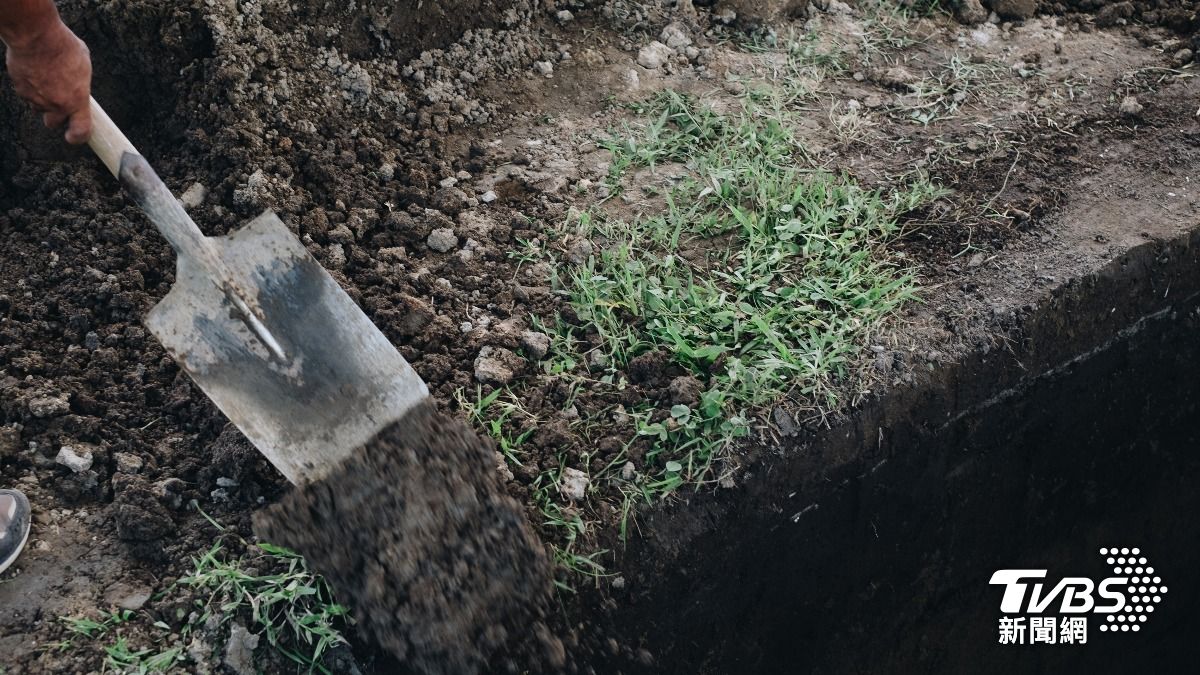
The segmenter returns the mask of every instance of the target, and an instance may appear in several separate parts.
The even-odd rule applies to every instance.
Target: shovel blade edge
[[[350,453],[429,394],[426,386],[397,350],[273,212],[267,211],[233,233],[211,239],[234,284],[261,309],[263,324],[284,349],[285,360],[275,359],[234,310],[226,295],[194,261],[179,257],[175,286],[148,314],[145,324],[190,377],[277,469],[296,485],[318,479]]]

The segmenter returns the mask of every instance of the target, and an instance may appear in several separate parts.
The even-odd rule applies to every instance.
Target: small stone
[[[541,332],[531,331],[526,331],[521,334],[519,342],[522,349],[532,360],[539,361],[546,356],[550,349],[551,343],[551,337]]]
[[[228,477],[218,477],[216,480],[217,487],[228,488],[240,486],[239,485],[238,481]]]
[[[1119,111],[1125,115],[1132,116],[1137,115],[1143,111],[1144,106],[1138,102],[1137,98],[1133,96],[1126,96],[1122,101],[1119,107]]]
[[[588,354],[588,360],[590,368],[599,369],[607,368],[609,362],[606,354],[598,350],[594,350]]]
[[[786,437],[795,436],[799,433],[799,429],[792,415],[780,406],[776,406],[772,412],[772,420],[781,435]]]
[[[259,643],[259,636],[252,634],[240,623],[234,623],[231,628],[229,638],[225,645],[223,661],[225,666],[236,675],[255,675],[256,671],[253,654]]]
[[[29,412],[36,418],[43,418],[62,414],[68,412],[70,408],[67,394],[58,394],[56,395],[47,395],[35,397],[28,401]]]
[[[640,87],[640,78],[636,70],[632,69],[627,69],[621,76],[621,80],[623,84],[628,91],[637,91]]]
[[[116,469],[118,473],[133,474],[141,470],[144,464],[143,460],[138,456],[134,454],[125,452],[118,452],[114,454],[116,465]]]
[[[457,186],[458,182],[458,177],[447,177],[447,178],[440,180],[438,184],[442,188],[449,188]]]
[[[335,243],[327,246],[327,261],[329,266],[335,269],[339,269],[344,268],[347,262],[347,257],[343,245]]]
[[[93,453],[82,446],[74,446],[65,445],[60,448],[55,460],[59,464],[65,466],[75,473],[80,473],[90,469],[93,462]]]
[[[682,49],[692,44],[692,40],[688,35],[685,28],[680,23],[671,23],[666,26],[661,33],[659,38],[661,42],[671,49],[678,50]]]
[[[587,489],[590,483],[589,477],[582,471],[569,467],[564,469],[560,477],[558,489],[561,494],[572,502],[577,502],[585,499]]]
[[[1173,56],[1173,63],[1177,66],[1183,66],[1192,62],[1194,57],[1192,49],[1184,48],[1177,51]]]
[[[566,23],[574,20],[574,16],[572,12],[564,9],[557,12],[555,16],[557,20],[561,23]]]
[[[511,481],[515,480],[515,476],[508,463],[503,453],[496,451],[494,455],[497,471],[505,481]]]
[[[499,198],[496,192],[492,190],[488,190],[482,194],[479,198],[481,202],[486,203],[490,203],[494,202]]]
[[[534,71],[547,78],[553,77],[554,69],[554,65],[549,61],[536,61],[533,65]]]
[[[984,263],[984,257],[982,253],[975,253],[970,258],[967,263],[967,268],[973,268],[978,267]]]
[[[180,196],[179,201],[185,209],[190,210],[194,209],[202,205],[208,194],[208,189],[201,183],[195,182],[186,189]]]
[[[501,386],[508,384],[514,379],[516,368],[522,360],[517,355],[507,349],[489,346],[484,346],[474,362],[474,375],[479,382]]]
[[[637,63],[648,70],[655,70],[663,66],[670,58],[674,54],[674,50],[659,41],[652,41],[651,43],[641,48],[638,53]]]
[[[447,228],[437,228],[432,231],[428,237],[426,242],[430,249],[438,252],[445,253],[456,247],[458,243],[458,238],[453,229]]]
[[[633,480],[636,475],[636,468],[633,462],[628,461],[622,466],[621,473],[622,480]]]
[[[882,107],[884,104],[883,98],[877,94],[868,94],[863,101],[863,105],[869,108],[873,109]]]

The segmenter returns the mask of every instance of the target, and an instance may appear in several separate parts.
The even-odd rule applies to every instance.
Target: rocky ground
[[[1084,262],[1064,256],[977,282],[1002,250],[1017,250],[1030,261],[1057,236],[1054,217],[1070,199],[1059,179],[1085,165],[1108,166],[1094,139],[1186,124],[1193,56],[1194,2],[962,2],[955,18],[928,3],[756,2],[599,2],[359,3],[354,10],[314,3],[64,1],[63,15],[91,45],[96,63],[95,93],[209,234],[223,234],[267,207],[275,210],[411,362],[443,407],[496,436],[495,466],[558,562],[562,602],[576,617],[627,592],[620,555],[643,513],[696,492],[661,488],[677,477],[639,420],[667,424],[676,405],[697,406],[709,378],[658,347],[616,363],[562,281],[612,242],[579,227],[581,217],[634,219],[663,208],[663,196],[689,172],[685,162],[614,173],[618,138],[639,134],[648,122],[638,106],[664,90],[685,94],[723,114],[777,100],[809,165],[885,192],[920,177],[943,191],[898,216],[904,230],[884,246],[894,264],[912,269],[925,297],[855,336],[856,359],[834,383],[835,404],[798,391],[748,414],[745,437],[726,445],[701,491],[731,488],[781,438],[825,422],[864,398],[971,351],[1001,346],[1028,293],[1048,289]],[[25,490],[36,507],[30,551],[0,584],[6,672],[88,672],[155,664],[205,671],[281,667],[305,634],[276,638],[240,603],[212,612],[237,594],[217,572],[292,570],[315,590],[323,587],[294,561],[253,547],[249,515],[282,495],[287,485],[188,380],[140,325],[141,316],[172,286],[174,256],[94,160],[61,146],[5,88],[0,111],[19,122],[0,131],[12,151],[0,163],[0,226],[6,235],[0,260],[0,465],[4,483]],[[387,670],[396,665],[362,643],[328,598],[304,610],[350,639],[325,661],[333,670]],[[603,639],[564,635],[575,668]],[[612,645],[633,661],[651,657],[641,644]],[[1120,233],[1098,232],[1096,258]],[[101,626],[80,632],[81,616]]]

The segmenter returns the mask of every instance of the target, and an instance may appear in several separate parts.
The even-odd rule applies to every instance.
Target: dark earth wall
[[[983,355],[925,384],[872,403],[851,422],[797,444],[785,458],[768,461],[745,486],[663,515],[645,526],[629,595],[613,627],[629,643],[642,644],[655,655],[655,672],[1057,672],[1065,667],[1146,672],[1195,661],[1200,576],[1200,429],[1200,232],[1177,240],[1142,245],[1095,277],[1075,281],[1026,318],[1024,337],[1009,353]],[[1087,647],[996,645],[1001,589],[987,585],[993,571],[1003,568],[1048,568],[1051,580],[1067,576],[1105,577],[1110,571],[1097,553],[1104,546],[1139,546],[1171,590],[1141,633],[1105,634],[1091,618]]]

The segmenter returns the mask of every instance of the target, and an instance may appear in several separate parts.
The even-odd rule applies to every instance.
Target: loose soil
[[[518,354],[533,317],[571,321],[573,313],[552,291],[547,263],[526,264],[512,254],[524,240],[566,250],[571,243],[560,228],[571,207],[593,204],[611,158],[594,141],[629,118],[620,105],[668,87],[727,103],[784,65],[779,55],[736,48],[749,34],[851,36],[864,32],[863,19],[823,2],[742,25],[717,7],[647,3],[514,3],[358,3],[353,11],[314,2],[227,3],[69,0],[61,3],[65,18],[91,46],[96,64],[95,94],[178,195],[198,184],[204,194],[189,211],[208,234],[223,234],[264,208],[274,208],[415,367],[445,413],[494,387],[474,377],[474,362],[484,347]],[[1128,16],[1076,14],[965,28],[939,16],[904,24],[918,39],[827,80],[813,101],[805,142],[820,165],[878,186],[920,167],[953,192],[911,219],[912,233],[897,245],[921,270],[927,289],[923,304],[911,307],[873,343],[892,357],[885,364],[864,344],[863,375],[846,403],[859,402],[975,354],[994,354],[1020,338],[1020,320],[1061,285],[1141,243],[1175,235],[1195,219],[1196,91],[1189,64],[1194,17],[1187,2],[1130,4]],[[36,509],[30,549],[0,583],[0,648],[8,673],[99,671],[103,653],[43,649],[66,635],[58,617],[94,614],[129,600],[132,591],[163,591],[220,535],[198,508],[229,531],[251,538],[251,513],[303,499],[232,429],[141,326],[140,319],[173,283],[174,256],[93,158],[65,147],[0,85],[1,142],[10,149],[0,164],[0,483],[26,491]],[[537,527],[542,517],[530,503],[541,473],[588,462],[601,468],[639,442],[612,412],[627,402],[671,400],[670,382],[682,372],[663,354],[651,353],[628,364],[628,389],[618,398],[573,391],[522,357],[507,363],[523,390],[532,436],[521,466],[490,454],[508,493]],[[559,570],[561,605],[526,645],[509,645],[499,662],[527,668],[523,653],[546,656],[538,667],[585,669],[600,652],[624,664],[654,664],[654,636],[592,626],[592,612],[645,597],[660,571],[646,561],[623,563],[627,544],[616,533],[621,501],[614,489],[597,485],[585,502],[564,505],[590,522],[588,551],[607,550],[605,577],[589,581]],[[730,485],[741,485],[770,457],[799,451],[787,439],[839,419],[786,401],[729,468]],[[400,666],[359,637],[379,639],[397,653],[430,655],[447,646],[438,632],[416,641],[358,607],[351,654],[338,656],[339,669],[390,672]],[[996,69],[985,80],[944,92],[940,117],[924,123],[911,115],[922,102],[888,71],[935,72],[954,56]],[[633,519],[631,550],[677,550],[719,512],[707,492],[670,507],[671,535],[649,525],[660,505]],[[698,44],[697,56],[650,71],[635,64],[637,50],[673,20]],[[833,121],[851,99],[867,112],[868,134],[847,140]],[[180,631],[176,599],[137,603],[138,611]],[[53,460],[64,444],[92,452],[92,466],[76,474]],[[497,632],[453,652],[457,665],[478,664],[484,650],[504,640]],[[301,539],[295,540],[340,587],[357,588],[363,577],[344,577]],[[216,670],[228,634],[211,634],[195,650]],[[425,243],[433,229],[453,229],[456,245],[441,253]],[[375,588],[348,591],[368,607],[382,599]],[[1092,3],[1041,4],[1045,11],[1093,10]],[[653,207],[649,198],[609,203],[630,212]],[[131,642],[156,640],[149,628],[129,629]],[[551,79],[529,69],[537,61],[553,63]],[[1137,96],[1141,110],[1121,112],[1126,96]],[[540,528],[546,544],[561,545],[560,534]],[[569,5],[576,19],[561,24],[555,13]],[[262,653],[264,670],[285,667]],[[613,420],[585,429],[578,419]]]
[[[262,538],[298,551],[335,586],[341,600],[355,608],[359,631],[403,662],[426,673],[478,673],[499,648],[528,633],[551,595],[551,566],[515,500],[505,494],[495,469],[492,447],[462,422],[442,417],[431,403],[422,403],[378,434],[320,481],[294,489],[274,505],[257,515],[255,528]],[[562,644],[551,651],[562,654]]]

